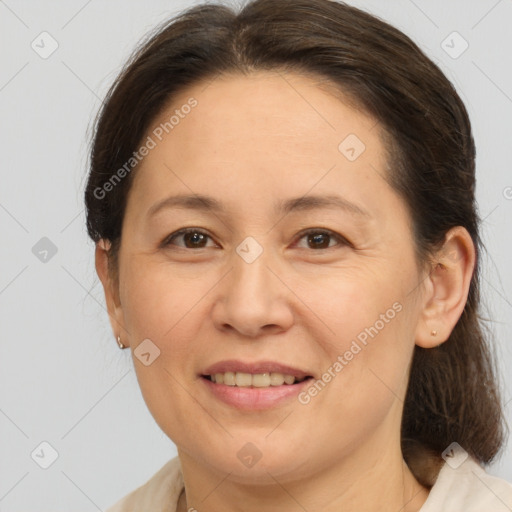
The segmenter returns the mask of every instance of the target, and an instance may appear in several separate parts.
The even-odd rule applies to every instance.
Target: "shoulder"
[[[145,483],[131,492],[109,508],[105,512],[128,512],[144,510],[166,510],[170,512],[175,512],[179,497],[184,485],[179,458],[177,456],[168,462]]]
[[[512,508],[512,484],[502,479],[488,474],[473,458],[469,457],[457,467],[446,462],[442,467],[427,500],[421,509],[420,512],[475,512],[491,511],[496,512],[510,512]]]

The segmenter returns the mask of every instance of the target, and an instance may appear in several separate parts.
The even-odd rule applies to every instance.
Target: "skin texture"
[[[418,511],[428,495],[403,462],[400,446],[400,422],[414,344],[430,349],[446,340],[463,311],[475,262],[475,249],[467,231],[460,227],[451,230],[434,264],[423,269],[416,262],[409,214],[402,199],[383,178],[389,171],[378,123],[322,88],[312,78],[290,73],[256,72],[248,76],[228,75],[184,90],[154,121],[155,128],[192,96],[199,104],[147,155],[136,170],[125,213],[119,261],[119,288],[107,271],[107,240],[97,243],[96,268],[103,285],[112,328],[133,351],[147,337],[160,349],[160,355],[147,367],[135,355],[133,361],[143,396],[158,425],[178,447],[186,489],[178,510],[282,510]],[[215,399],[199,376],[212,363],[227,359],[250,361],[272,360],[303,369],[318,379],[350,347],[353,340],[398,301],[402,310],[306,405],[293,400],[271,410],[242,412]],[[278,214],[273,203],[293,197],[328,194],[341,196],[368,211],[368,218],[338,208],[322,208]],[[164,209],[148,220],[147,212],[154,204],[173,194],[206,194],[224,203],[226,211],[217,213],[179,208]],[[264,252],[249,265],[235,250],[248,235],[257,240]],[[196,247],[182,235],[164,247],[161,242],[182,227],[198,228],[209,236]],[[352,162],[337,147],[350,134],[356,134],[366,149]],[[249,469],[236,455],[250,441],[258,448],[262,458]],[[318,242],[300,234],[310,227],[334,232]]]

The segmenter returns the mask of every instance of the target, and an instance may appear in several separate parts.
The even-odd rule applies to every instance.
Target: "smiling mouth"
[[[212,375],[201,375],[201,377],[216,384],[222,384],[233,387],[262,388],[274,387],[278,386],[298,384],[306,380],[314,378],[310,376],[299,378],[294,376],[276,372],[256,374],[241,372],[225,372],[223,373],[216,373]]]

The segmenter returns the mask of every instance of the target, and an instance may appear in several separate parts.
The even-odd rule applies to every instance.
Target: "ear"
[[[460,317],[465,306],[476,261],[476,250],[471,237],[467,230],[461,226],[453,227],[446,235],[444,245],[435,256],[434,265],[424,284],[425,292],[423,306],[417,327],[415,339],[416,345],[426,348],[436,347],[447,340]]]
[[[119,291],[118,286],[110,274],[108,268],[108,251],[111,245],[110,241],[101,238],[96,244],[95,255],[95,265],[98,276],[103,286],[106,304],[110,322],[115,338],[120,337],[123,344],[128,347],[128,339],[127,332],[124,326],[124,318],[119,296]]]

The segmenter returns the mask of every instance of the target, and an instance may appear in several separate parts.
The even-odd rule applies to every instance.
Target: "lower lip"
[[[207,387],[216,398],[229,405],[242,410],[262,410],[277,407],[297,396],[310,382],[312,379],[310,378],[298,383],[290,385],[288,384],[260,388],[256,387],[244,387],[230,386],[223,384],[217,384],[206,378],[200,377]]]

